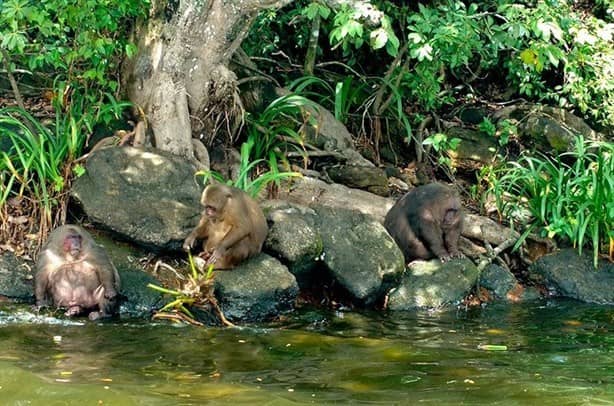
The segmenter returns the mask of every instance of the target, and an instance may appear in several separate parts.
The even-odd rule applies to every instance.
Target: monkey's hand
[[[195,241],[195,237],[194,236],[190,234],[185,240],[183,245],[183,249],[186,251],[190,251]]]
[[[226,249],[222,247],[217,247],[211,254],[207,260],[206,263],[207,266],[213,264],[214,264],[223,258],[226,252]]]
[[[115,299],[118,295],[117,291],[113,288],[109,288],[111,289],[105,289],[104,298],[110,300],[111,300]]]
[[[450,261],[450,260],[464,258],[464,256],[461,252],[458,252],[454,253],[450,253],[450,255],[447,255],[440,258],[440,261],[443,263]]]

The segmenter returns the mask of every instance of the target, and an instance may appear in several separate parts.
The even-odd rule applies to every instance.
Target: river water
[[[279,322],[223,329],[121,319],[113,322],[94,323],[88,321],[68,322],[32,314],[27,307],[0,305],[0,405],[185,405],[218,404],[256,405],[355,404],[411,405],[415,404],[574,405],[614,405],[614,307],[593,306],[570,301],[549,301],[518,305],[490,305],[483,308],[432,312],[388,313],[303,309]]]

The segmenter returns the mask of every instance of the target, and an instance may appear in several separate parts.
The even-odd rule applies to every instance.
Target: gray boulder
[[[324,267],[331,278],[346,290],[357,303],[365,305],[373,304],[386,293],[388,289],[397,283],[404,269],[404,259],[400,250],[381,224],[374,218],[355,210],[326,207],[315,204],[310,208],[294,204],[279,202],[270,202],[265,207],[270,224],[269,236],[265,245],[266,250],[282,260],[297,278],[301,286],[314,286],[320,276],[314,270]]]
[[[268,319],[293,309],[299,290],[295,277],[276,259],[265,254],[259,254],[258,256],[251,258],[236,268],[229,271],[215,271],[215,295],[226,318],[230,320],[257,321]]]
[[[312,284],[311,271],[317,266],[317,262],[322,253],[322,239],[316,225],[316,212],[312,209],[303,206],[280,201],[266,201],[263,206],[269,225],[269,231],[265,242],[264,249],[272,253],[284,263],[296,278],[300,287]]]
[[[34,287],[33,283],[35,271],[34,267],[32,263],[27,263],[20,259],[10,252],[5,252],[0,255],[0,295],[23,302],[34,302]]]
[[[460,302],[469,292],[475,284],[479,275],[478,269],[469,259],[463,258],[443,263],[437,259],[429,261],[415,261],[410,264],[399,286],[391,290],[388,299],[388,309],[393,310],[409,310],[417,308],[436,308],[446,305]]]
[[[530,277],[538,283],[545,285],[551,295],[571,298],[591,303],[606,304],[614,304],[614,264],[603,260],[599,261],[597,269],[594,268],[592,257],[586,253],[580,256],[574,249],[564,249],[558,252],[541,257],[530,266]]]
[[[328,207],[346,209],[350,208],[371,216],[383,223],[384,217],[395,201],[394,199],[382,197],[366,191],[345,186],[338,184],[330,184],[314,178],[304,177],[295,180],[290,190],[281,190],[280,198],[291,202],[310,207],[319,205]]]
[[[376,219],[354,210],[332,208],[320,206],[315,208],[317,215],[317,222],[323,245],[322,260],[333,276],[359,303],[367,305],[372,304],[386,293],[388,289],[397,283],[404,271],[404,259],[401,251],[382,225]]]
[[[74,182],[71,192],[72,196],[80,203],[88,217],[93,221],[119,234],[124,238],[154,250],[178,250],[186,236],[197,223],[201,212],[199,200],[202,188],[198,185],[194,177],[196,168],[184,159],[159,150],[127,147],[111,147],[95,151],[88,159],[86,165],[86,173]]]
[[[496,120],[510,119],[514,120],[517,125],[520,136],[530,138],[534,140],[545,150],[553,150],[557,152],[569,151],[573,148],[575,136],[578,134],[582,135],[585,139],[598,139],[603,136],[594,130],[579,117],[570,112],[560,108],[543,105],[526,103],[516,105],[508,106],[496,112],[493,116]]]
[[[383,169],[375,166],[347,165],[334,165],[325,169],[327,176],[335,182],[342,184],[352,188],[362,189],[381,196],[387,196],[390,192],[388,185],[388,178]]]
[[[122,297],[120,309],[120,316],[125,316],[141,318],[148,318],[152,315],[154,311],[159,309],[166,303],[162,294],[154,289],[147,287],[150,283],[161,287],[161,283],[151,275],[141,270],[134,268],[130,268],[118,267],[121,283],[120,293]]]

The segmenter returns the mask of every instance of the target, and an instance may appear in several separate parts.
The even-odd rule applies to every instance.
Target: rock
[[[508,270],[500,266],[494,264],[490,264],[480,273],[480,287],[488,290],[494,299],[512,302],[526,301],[539,299],[541,296],[535,287],[524,287],[520,285],[514,275]]]
[[[125,316],[143,318],[147,318],[151,317],[154,311],[163,307],[166,303],[162,294],[154,289],[147,287],[150,283],[161,287],[161,283],[148,273],[137,269],[130,269],[118,267],[121,283],[120,293],[122,296],[122,300],[120,310],[120,316]]]
[[[352,188],[362,189],[378,195],[385,196],[389,195],[388,179],[383,169],[372,166],[344,165],[333,165],[325,170],[330,179],[337,183],[345,185]]]
[[[0,255],[0,295],[23,302],[34,303],[34,277],[35,271],[34,264],[25,262],[9,252],[5,252]]]
[[[195,167],[184,159],[165,152],[149,148],[144,149],[128,147],[111,147],[95,151],[87,160],[85,174],[75,180],[71,192],[72,196],[80,203],[88,217],[93,221],[117,233],[124,238],[142,245],[153,250],[179,250],[185,237],[197,223],[201,212],[199,201],[202,189],[194,179]]]
[[[394,200],[376,195],[363,190],[349,188],[343,185],[337,184],[329,184],[313,178],[305,177],[296,180],[293,184],[291,190],[280,192],[280,199],[284,199],[294,203],[310,207],[314,205],[319,205],[337,208],[351,208],[360,212],[376,218],[379,222],[383,222],[385,215],[393,204]]]
[[[373,163],[365,158],[355,149],[351,133],[347,129],[344,124],[337,120],[333,114],[323,107],[318,105],[317,111],[310,111],[311,115],[316,118],[316,125],[310,125],[309,121],[307,125],[303,126],[306,138],[306,142],[322,150],[333,152],[342,156],[345,163],[361,166],[374,166]],[[309,107],[308,110],[313,110]]]
[[[508,270],[498,265],[490,264],[484,269],[480,275],[480,287],[487,289],[498,299],[504,299],[508,293],[517,286],[518,282],[514,275]]]
[[[257,256],[249,259],[233,270],[223,271],[215,271],[215,295],[226,318],[230,320],[257,321],[268,319],[293,309],[299,289],[295,277],[278,260],[265,254],[260,254]]]
[[[448,304],[460,302],[468,293],[477,281],[479,273],[477,267],[469,260],[465,258],[442,263],[437,259],[429,261],[415,261],[410,264],[399,286],[391,290],[388,297],[388,309],[393,310],[409,310],[422,307],[435,308]]]
[[[571,298],[591,303],[606,304],[614,304],[614,264],[600,259],[597,270],[593,267],[593,258],[585,252],[581,256],[574,250],[570,248],[558,252],[543,256],[533,263],[530,268],[530,277],[538,283],[545,285],[551,295]]]
[[[317,206],[315,209],[318,215],[317,220],[323,246],[322,260],[336,280],[361,304],[369,305],[373,304],[386,293],[388,289],[397,283],[404,270],[404,259],[401,251],[380,222],[372,217],[353,210]]]
[[[315,225],[315,211],[304,206],[294,205],[281,201],[265,201],[262,208],[266,214],[269,225],[269,232],[264,247],[266,251],[274,253],[287,266],[289,270],[296,278],[299,286],[307,286],[312,284],[311,273],[322,253],[322,239]]]
[[[563,152],[573,150],[575,143],[575,137],[578,133],[586,139],[596,140],[602,137],[580,118],[569,112],[563,109],[549,106],[526,103],[517,105],[509,106],[498,111],[493,116],[496,120],[510,119],[515,120],[520,136],[528,137],[536,141],[542,148],[542,150],[553,150],[556,152]]]
[[[272,223],[265,248],[283,261],[296,277],[301,287],[311,287],[322,283],[319,271],[324,266],[328,272],[329,276],[347,291],[355,302],[361,305],[369,305],[377,302],[400,277],[404,268],[403,255],[383,226],[374,218],[354,210],[327,207],[315,205],[311,208],[288,203],[278,202],[265,205],[265,212]]]
[[[477,131],[469,129],[457,127],[452,127],[445,132],[449,138],[459,138],[461,141],[456,149],[446,151],[448,155],[452,158],[453,167],[468,170],[478,170],[482,168],[486,165],[491,165],[496,161],[498,145],[494,137],[486,137]]]

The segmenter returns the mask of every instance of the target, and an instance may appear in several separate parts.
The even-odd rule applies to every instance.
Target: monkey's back
[[[385,217],[384,226],[397,243],[408,261],[418,258],[427,259],[437,256],[425,244],[425,240],[431,240],[433,234],[440,234],[442,222],[446,217],[447,211],[451,208],[458,211],[461,207],[460,200],[453,189],[446,185],[434,182],[429,184],[416,187],[400,198],[389,211]]]

